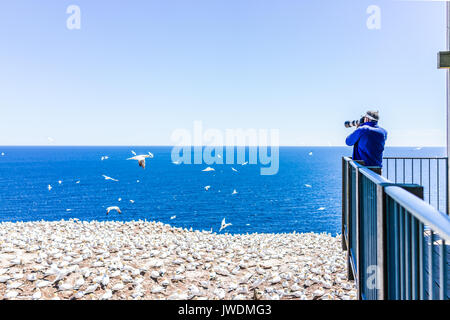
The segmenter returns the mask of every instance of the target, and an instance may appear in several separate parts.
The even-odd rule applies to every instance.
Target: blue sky
[[[436,53],[445,49],[445,11],[443,2],[412,2],[388,0],[225,0],[194,0],[106,1],[96,0],[48,1],[16,0],[0,2],[0,145],[171,145],[170,134],[178,128],[192,129],[194,120],[202,120],[205,128],[234,128],[279,129],[281,145],[343,145],[349,130],[342,127],[344,121],[356,119],[369,107],[380,109],[381,123],[389,132],[388,145],[445,145],[445,71],[436,69]],[[81,8],[81,30],[66,29],[67,8],[72,3]],[[366,8],[373,3],[381,8],[381,30],[368,30]]]

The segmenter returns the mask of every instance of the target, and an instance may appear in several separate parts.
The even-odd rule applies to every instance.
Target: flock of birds
[[[146,154],[137,154],[134,150],[130,150],[133,156],[125,160],[134,160],[138,162],[139,167],[146,169],[146,159],[153,158],[155,157],[150,151]],[[106,208],[106,215],[108,215],[111,211],[115,211],[120,214],[122,213],[120,207],[116,206],[110,206]],[[232,225],[231,223],[225,223],[225,217],[222,221],[221,226],[219,232],[228,227]],[[106,175],[102,175],[104,179],[110,181],[119,182],[119,180]],[[216,170],[209,166],[202,170],[204,172],[213,172]],[[109,160],[109,156],[105,155],[100,157],[101,161]],[[238,194],[237,189],[233,189],[232,195]],[[238,172],[237,168],[231,167],[232,172]],[[212,187],[208,185],[203,188],[207,191]],[[49,184],[47,188],[50,192],[53,187]],[[307,188],[313,188],[310,184],[303,185]],[[321,211],[325,210],[325,207],[321,207],[316,210]],[[175,161],[172,163],[177,165],[181,163],[180,161]],[[312,156],[314,152],[309,152],[307,155]],[[58,183],[60,186],[63,182],[59,179]],[[248,161],[241,164],[243,166],[247,165]],[[176,218],[176,216],[171,216],[170,219],[172,220]],[[5,156],[5,152],[1,152],[1,156]],[[131,203],[134,203],[134,200],[130,200]],[[119,202],[123,199],[119,198],[118,200]],[[80,183],[79,179],[76,184]],[[138,179],[137,183],[141,182]],[[68,212],[72,209],[67,209]],[[217,156],[221,157],[220,155]]]
[[[146,169],[146,159],[150,158],[150,159],[155,157],[150,151],[146,154],[137,154],[134,150],[130,150],[134,157],[127,158],[126,160],[134,160],[138,162],[139,167]],[[114,211],[120,214],[123,214],[119,206],[110,206],[106,208],[106,215],[110,215],[110,212]],[[220,232],[226,228],[233,225],[230,223],[226,223],[223,217],[219,231]],[[103,178],[110,181],[119,182],[119,180],[103,174]],[[202,170],[204,172],[213,172],[216,170],[209,166]],[[101,156],[101,161],[109,160],[109,156]],[[235,188],[231,194],[234,195],[239,194]],[[207,191],[212,187],[208,185],[203,188]],[[50,192],[53,187],[49,184],[47,188]],[[238,172],[238,170],[233,167],[230,169],[234,172]],[[179,165],[181,163],[178,161],[174,161],[173,164]],[[240,165],[244,166],[248,164],[248,162],[245,162]],[[171,220],[175,219],[176,215],[170,217]],[[58,184],[62,184],[62,180],[58,180]],[[130,200],[131,203],[134,203],[134,200]],[[76,181],[77,185],[81,181]],[[123,199],[119,198],[118,200],[119,202]],[[65,211],[69,211],[72,209],[68,209]],[[138,184],[141,181],[137,180]],[[4,154],[2,152],[2,157]]]

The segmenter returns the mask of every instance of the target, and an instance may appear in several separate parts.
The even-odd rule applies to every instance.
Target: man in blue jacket
[[[363,160],[365,166],[373,166],[382,167],[382,160],[385,143],[387,136],[387,131],[384,129],[378,126],[379,115],[378,111],[367,111],[365,115],[361,119],[360,123],[355,131],[346,138],[346,144],[349,146],[353,146],[353,160]]]

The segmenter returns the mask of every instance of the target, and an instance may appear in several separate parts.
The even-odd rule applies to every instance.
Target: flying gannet
[[[227,227],[232,225],[231,223],[227,223],[226,224],[225,219],[224,217],[221,223],[221,226],[219,232],[226,228],[227,228]]]
[[[208,167],[204,169],[201,171],[207,172],[211,171],[215,171],[215,169],[210,167]]]
[[[116,181],[116,182],[120,180],[115,179],[105,175],[101,175],[106,179],[104,180],[109,180]]]
[[[152,158],[154,157],[152,153],[148,152],[148,154],[141,155],[137,155],[133,157],[126,159],[129,160],[137,160],[140,167],[143,167],[141,168],[145,169],[145,159],[148,158]]]
[[[110,212],[110,211],[114,210],[118,212],[120,214],[122,213],[119,207],[117,206],[111,206],[106,209],[107,213],[107,216]]]

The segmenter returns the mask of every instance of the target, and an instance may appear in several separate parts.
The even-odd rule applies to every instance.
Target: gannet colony
[[[0,223],[0,299],[238,299],[356,299],[356,290],[353,282],[346,281],[346,268],[345,253],[341,249],[340,237],[334,237],[328,234],[307,233],[230,235],[176,228],[159,222],[139,221],[124,222],[114,221],[82,221],[72,219],[67,221],[11,222]]]

